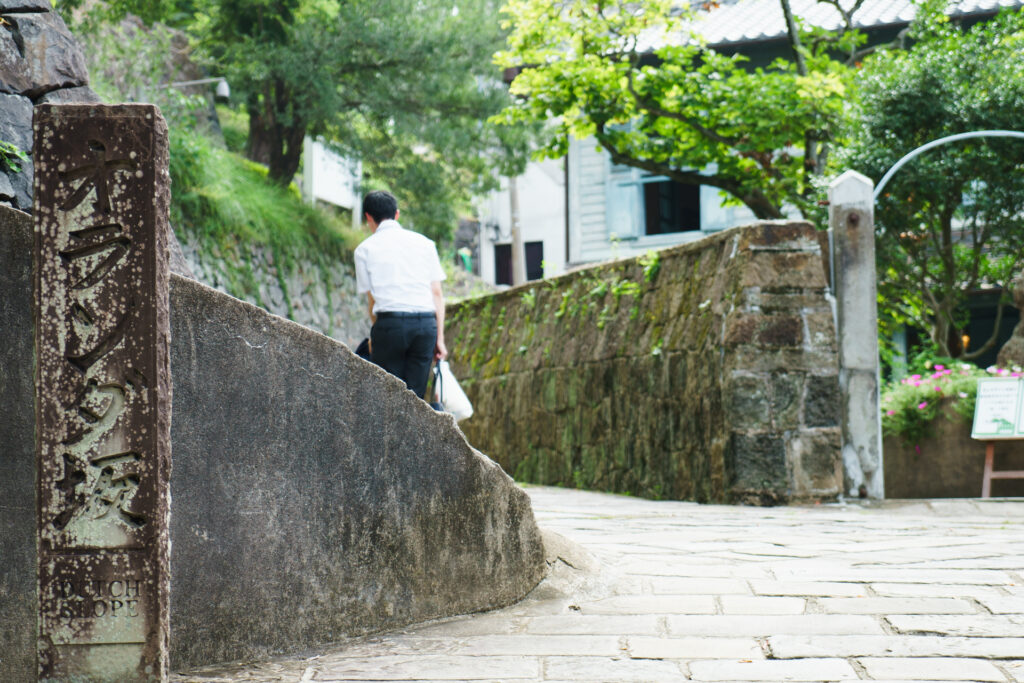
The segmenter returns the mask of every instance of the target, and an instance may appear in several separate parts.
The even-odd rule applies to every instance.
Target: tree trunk
[[[247,158],[258,163],[269,165],[271,153],[271,136],[267,122],[259,108],[251,105],[248,107],[249,117],[249,132],[246,151]]]
[[[308,127],[306,122],[293,116],[291,125],[282,124],[277,113],[280,100],[287,102],[287,95],[266,86],[261,97],[253,96],[247,104],[249,115],[249,135],[246,154],[248,158],[268,167],[268,178],[277,184],[285,186],[292,182],[301,161],[304,138]]]

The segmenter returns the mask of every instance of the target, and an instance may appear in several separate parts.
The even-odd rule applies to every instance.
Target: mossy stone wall
[[[803,222],[769,222],[725,231],[699,241],[636,258],[612,262],[448,307],[447,337],[453,369],[474,404],[475,416],[460,424],[470,441],[521,481],[630,493],[647,497],[704,501],[771,503],[833,497],[841,492],[842,478],[838,416],[838,369],[832,308],[828,300],[824,234]]]

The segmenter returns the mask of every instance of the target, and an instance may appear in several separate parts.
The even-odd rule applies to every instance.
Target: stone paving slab
[[[344,642],[321,652],[175,674],[178,683],[352,681],[679,681],[688,680],[744,682],[799,681],[992,681],[1024,683],[1024,503],[1018,500],[923,501],[760,508],[649,501],[621,496],[528,486],[539,525],[570,540],[580,555],[555,563],[550,577],[523,602],[496,612],[454,618]],[[577,571],[569,566],[594,566],[594,572]]]

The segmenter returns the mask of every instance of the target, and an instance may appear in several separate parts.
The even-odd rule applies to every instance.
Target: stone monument
[[[39,679],[43,681],[165,681],[168,649],[170,417],[168,219],[169,198],[167,128],[156,106],[44,105],[35,109],[34,131],[36,395],[38,510]]]

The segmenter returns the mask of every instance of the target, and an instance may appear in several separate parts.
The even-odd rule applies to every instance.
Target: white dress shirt
[[[374,233],[362,242],[354,252],[357,286],[358,293],[370,292],[374,300],[373,314],[387,311],[396,312],[431,312],[435,310],[431,286],[432,282],[445,280],[446,276],[441,266],[435,243],[421,234],[402,228],[397,221],[388,219],[381,222]]]

